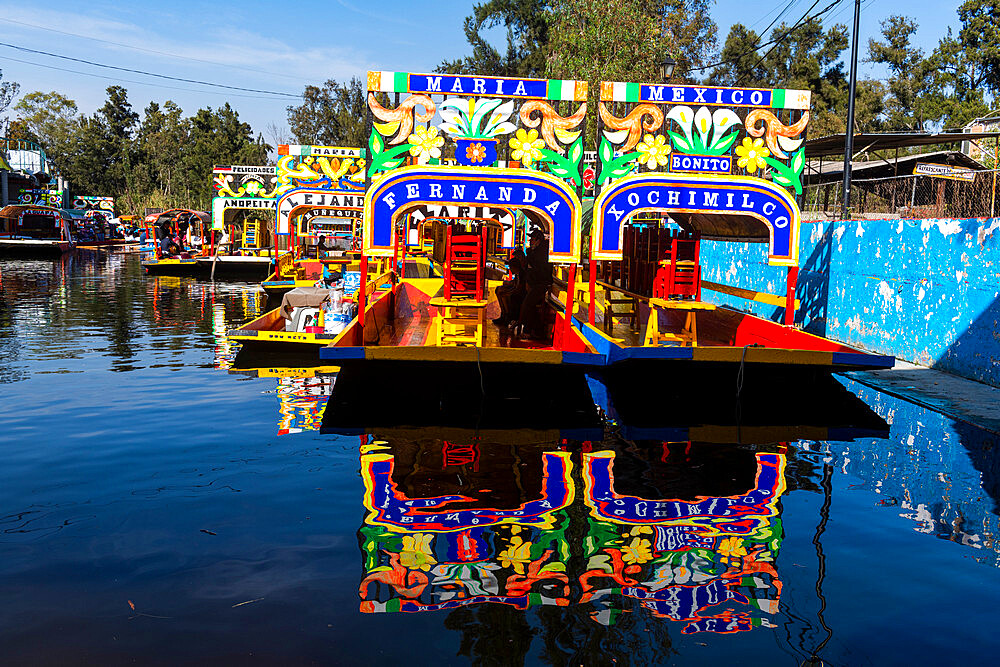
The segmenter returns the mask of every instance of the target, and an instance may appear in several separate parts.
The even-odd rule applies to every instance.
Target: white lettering
[[[406,184],[407,195],[407,199],[411,199],[415,198],[419,196],[419,184]]]
[[[765,202],[762,207],[762,211],[764,215],[769,216],[775,211],[776,205],[772,202]]]
[[[485,79],[476,78],[472,81],[474,81],[474,87],[473,94],[486,94],[485,83]]]
[[[620,221],[625,211],[619,211],[613,204],[609,209],[609,213],[615,216],[615,221],[618,222]]]
[[[627,198],[628,204],[633,207],[638,206],[639,202],[639,195],[635,192],[630,192]]]
[[[499,189],[499,201],[503,202],[506,201],[508,202],[511,201],[512,188],[508,187],[504,187],[500,186]]]
[[[727,193],[727,202],[726,207],[728,208],[732,208],[733,206],[733,201],[734,193]]]
[[[513,95],[526,95],[527,93],[526,88],[523,81],[518,81],[518,84],[513,93]]]
[[[668,197],[667,206],[679,206],[680,202],[680,192],[673,190],[668,191]]]
[[[692,190],[689,190],[689,199],[688,206],[690,207],[694,207],[695,205],[695,199],[696,191]]]
[[[465,185],[453,185],[453,190],[452,199],[457,200],[464,200]]]
[[[394,209],[396,206],[394,199],[394,193],[390,192],[383,197],[382,200],[390,209]]]
[[[733,104],[743,104],[743,97],[744,91],[740,90],[736,90],[738,91],[733,91],[732,96],[731,95]]]
[[[649,205],[658,205],[660,197],[660,192],[657,190],[651,190],[648,194],[647,198]]]
[[[673,91],[673,102],[684,102],[684,88],[676,87],[672,89]]]
[[[703,194],[705,207],[718,208],[719,192],[711,192],[705,191]]]
[[[557,200],[548,205],[544,207],[551,215],[555,215],[559,205],[561,202]]]
[[[427,81],[427,88],[428,92],[441,92],[442,77],[431,77],[426,77]]]
[[[503,95],[502,85],[504,81],[504,79],[497,79],[496,82],[497,86],[496,93],[498,95]]]
[[[460,78],[456,77],[453,84],[452,88],[450,92],[455,93],[464,93],[464,90],[462,88],[462,82]]]
[[[696,88],[695,91],[696,97],[695,102],[699,102],[706,103],[706,100],[704,99],[704,95],[707,91],[707,89],[702,89]]]
[[[742,208],[747,209],[745,208],[753,209],[754,205],[749,199],[749,194],[744,192],[743,197]]]
[[[650,86],[649,93],[650,101],[655,101],[662,102],[663,100],[664,86]]]
[[[776,219],[775,219],[773,223],[776,228],[780,229],[785,227],[789,224],[789,220],[786,216],[782,216]]]
[[[760,91],[753,91],[751,94],[751,104],[756,105],[760,105],[763,100],[763,93]]]
[[[430,193],[430,197],[439,199],[442,197],[441,186],[440,184],[433,184],[433,183],[429,185]]]
[[[523,188],[523,192],[522,203],[530,203],[536,200],[537,194],[534,189]]]
[[[716,97],[716,104],[722,104],[722,96],[723,90],[721,89],[716,89],[717,96]]]
[[[478,201],[488,201],[488,197],[487,195],[485,186],[481,186],[475,198]]]

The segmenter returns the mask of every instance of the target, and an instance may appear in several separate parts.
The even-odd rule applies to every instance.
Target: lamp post
[[[659,65],[659,74],[661,82],[666,83],[669,81],[673,74],[677,62],[668,55],[667,54]]]
[[[855,6],[852,41],[852,48],[848,108],[847,126],[845,134],[845,152],[843,176],[843,184],[842,219],[847,219],[850,196],[851,172],[851,165],[853,150],[853,143],[857,73],[858,36],[861,0],[855,0]]]

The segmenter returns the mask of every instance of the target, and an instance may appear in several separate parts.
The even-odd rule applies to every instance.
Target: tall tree
[[[929,64],[922,51],[911,43],[918,27],[914,19],[894,14],[881,23],[881,39],[870,39],[868,45],[868,62],[886,65],[889,75],[886,80],[887,92],[884,115],[886,127],[890,130],[922,130],[927,120],[923,96],[930,84],[931,74]]]
[[[341,84],[330,78],[322,87],[306,86],[303,96],[303,103],[298,106],[288,106],[287,111],[288,124],[296,141],[305,145],[336,145],[350,147],[366,146],[365,127],[367,108],[366,89],[361,80],[355,77],[346,84]]]
[[[472,49],[471,55],[451,61],[444,61],[436,68],[439,72],[457,74],[478,74],[494,76],[537,77],[544,75],[549,48],[549,38],[550,0],[488,0],[474,6],[472,15],[464,19],[464,30],[467,40]],[[482,33],[502,25],[506,30],[506,42],[504,54],[492,45]]]
[[[64,175],[70,168],[70,164],[77,147],[76,143],[80,128],[80,119],[77,105],[74,101],[56,92],[48,92],[34,91],[22,97],[13,108],[16,113],[17,121],[23,123],[27,130],[37,138],[44,149],[53,170]]]
[[[200,109],[190,120],[190,126],[185,152],[180,156],[184,174],[185,195],[194,206],[205,208],[209,206],[212,197],[211,176],[213,166],[217,164],[265,164],[271,147],[264,143],[262,136],[255,138],[251,126],[240,120],[237,112],[227,104],[215,110],[208,108]]]
[[[9,81],[0,81],[0,131],[0,136],[6,136],[9,124],[9,120],[7,116],[7,111],[20,90],[20,86],[17,82]],[[0,80],[3,78],[2,70],[0,70]]]

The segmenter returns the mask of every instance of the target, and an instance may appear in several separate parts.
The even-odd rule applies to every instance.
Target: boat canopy
[[[170,224],[182,222],[200,222],[203,224],[211,224],[211,215],[207,212],[179,208],[175,208],[159,213],[151,214],[145,217],[145,222],[149,224],[153,224],[158,226],[165,223]]]

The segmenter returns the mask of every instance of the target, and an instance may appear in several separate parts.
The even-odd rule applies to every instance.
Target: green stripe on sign
[[[778,108],[780,109],[785,107],[786,89],[777,89],[772,91],[771,108]]]
[[[547,99],[552,100],[557,100],[561,99],[562,85],[562,80],[547,80]]]
[[[626,83],[625,100],[627,102],[640,102],[640,84],[636,83]]]
[[[402,72],[394,72],[393,77],[393,92],[409,92],[409,77],[408,73]]]

